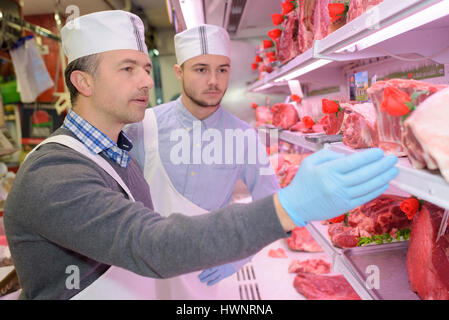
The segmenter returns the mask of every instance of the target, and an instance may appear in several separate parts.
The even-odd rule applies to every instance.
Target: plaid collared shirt
[[[97,154],[104,152],[110,159],[118,164],[122,167],[126,168],[129,164],[130,158],[128,151],[132,150],[132,142],[123,131],[120,132],[117,144],[111,139],[99,130],[85,120],[71,109],[70,110],[65,119],[62,127],[72,132],[77,138],[81,140],[92,153]]]

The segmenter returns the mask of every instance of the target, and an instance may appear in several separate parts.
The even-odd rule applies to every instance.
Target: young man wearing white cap
[[[316,153],[308,158],[290,185],[275,194],[250,204],[230,206],[205,215],[191,217],[181,214],[173,214],[166,218],[153,211],[149,188],[136,162],[129,154],[133,144],[122,131],[123,125],[143,119],[149,90],[153,84],[149,75],[151,65],[144,42],[142,21],[135,15],[122,11],[104,11],[82,16],[62,29],[62,44],[70,63],[66,71],[66,81],[71,89],[73,105],[62,126],[28,155],[18,172],[5,204],[4,219],[7,239],[22,289],[20,299],[155,299],[152,278],[167,278],[236,260],[249,256],[275,240],[286,237],[295,225],[305,225],[308,221],[332,218],[379,195],[387,186],[390,179],[398,173],[392,168],[396,159],[385,157],[379,149],[347,157],[328,151]]]
[[[216,25],[200,25],[177,34],[174,38],[177,62],[174,68],[177,77],[182,84],[182,95],[174,101],[147,110],[144,121],[126,127],[125,131],[135,143],[131,153],[138,161],[150,186],[160,186],[151,190],[155,211],[165,215],[178,212],[195,215],[222,208],[231,202],[234,189],[239,178],[245,184],[253,199],[257,200],[275,193],[280,187],[276,176],[271,168],[264,148],[258,143],[257,134],[250,125],[227,112],[220,104],[227,89],[231,66],[230,39],[226,30]],[[195,298],[205,295],[210,297],[223,298],[220,293],[227,294],[226,290],[205,287],[215,284],[239,270],[250,258],[211,268],[201,273],[196,273],[165,281],[173,283],[171,290],[172,297],[179,299]],[[221,156],[212,155],[209,160],[207,151],[215,143],[215,149]],[[183,147],[183,155],[178,155],[179,144]],[[210,141],[200,141],[208,135]],[[205,285],[200,285],[200,279]]]

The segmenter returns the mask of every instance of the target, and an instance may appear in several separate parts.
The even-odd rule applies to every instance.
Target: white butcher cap
[[[182,65],[185,61],[198,56],[207,54],[216,55],[221,55],[230,58],[230,40],[229,35],[225,29],[218,26],[203,24],[183,31],[183,32],[176,34],[174,39],[176,56],[178,65]]]
[[[68,58],[69,63],[79,58],[89,55],[113,50],[128,49],[136,50],[148,54],[144,38],[144,26],[142,21],[137,15],[121,10],[110,10],[92,13],[67,21],[66,25],[61,29],[62,44],[64,52]]]

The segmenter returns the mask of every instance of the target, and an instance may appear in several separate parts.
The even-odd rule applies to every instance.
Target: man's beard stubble
[[[211,104],[206,103],[208,102],[202,101],[197,98],[190,92],[188,87],[186,86],[184,82],[183,81],[183,86],[186,96],[196,104],[201,107],[214,107],[219,106],[223,97],[226,92],[226,90],[224,91],[222,95],[219,99],[217,103]]]

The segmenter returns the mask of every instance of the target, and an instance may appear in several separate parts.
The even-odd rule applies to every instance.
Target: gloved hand
[[[199,278],[202,283],[207,282],[207,286],[211,286],[228,277],[232,275],[240,269],[244,265],[251,260],[253,256],[237,261],[223,265],[210,268],[205,270],[199,274]]]
[[[282,189],[277,193],[281,205],[296,225],[303,226],[309,221],[320,220],[326,220],[340,215],[376,198],[388,189],[388,183],[398,175],[398,169],[394,167],[397,162],[397,156],[384,156],[383,151],[377,148],[373,148],[365,151],[352,154],[348,156],[325,149],[311,155],[304,160],[290,185]]]

